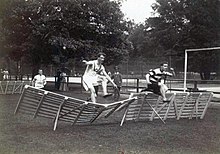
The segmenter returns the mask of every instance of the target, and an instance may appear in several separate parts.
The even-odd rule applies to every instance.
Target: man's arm
[[[120,78],[120,82],[122,83],[122,74],[119,74]]]
[[[35,86],[36,78],[36,77],[35,75],[32,81],[32,86]]]
[[[148,74],[150,73],[146,74],[146,80],[147,84],[152,84],[150,81],[150,74]]]
[[[171,73],[169,72],[164,72],[165,75],[171,77],[175,76],[175,73],[173,68],[170,68]]]
[[[43,85],[46,85],[47,81],[46,80],[46,76],[43,77],[45,77],[43,81]]]
[[[171,71],[173,76],[175,76],[176,75],[174,69],[172,68],[170,68],[170,72]]]
[[[89,61],[83,60],[81,61],[87,65],[92,65],[94,62],[93,61]]]

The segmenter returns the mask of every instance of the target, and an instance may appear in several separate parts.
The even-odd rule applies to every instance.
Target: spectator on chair
[[[85,72],[83,76],[83,85],[86,91],[88,91],[89,89],[91,96],[91,100],[92,102],[96,102],[96,98],[98,93],[98,87],[101,83],[103,90],[103,96],[104,98],[113,95],[108,93],[107,92],[107,81],[110,81],[114,87],[118,87],[117,86],[111,79],[107,73],[106,74],[105,68],[103,65],[103,63],[105,59],[105,53],[101,52],[102,53],[99,53],[97,58],[98,59],[89,61],[83,60],[83,61],[87,66]]]
[[[35,88],[43,89],[46,84],[46,78],[44,74],[43,76],[43,70],[41,69],[39,69],[38,74],[34,76],[32,83],[32,86],[37,87]]]
[[[166,98],[165,93],[167,92],[168,88],[165,84],[165,79],[166,81],[167,76],[169,76],[171,77],[175,75],[174,69],[172,68],[170,68],[171,73],[167,71],[168,69],[168,64],[169,63],[165,62],[161,64],[159,68],[153,69],[150,70],[146,75],[147,88],[141,91],[150,91],[154,93],[162,96],[164,102],[168,102],[170,101]]]

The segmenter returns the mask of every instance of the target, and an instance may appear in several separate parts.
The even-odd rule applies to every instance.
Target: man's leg
[[[160,91],[163,98],[163,101],[168,101],[170,100],[167,100],[167,99],[165,95],[168,89],[168,88],[165,84],[161,84],[160,87]]]
[[[117,101],[119,100],[120,96],[120,88],[122,87],[116,87],[118,88],[114,88],[114,100]]]
[[[103,79],[101,83],[103,91],[103,95],[107,95],[108,94],[107,91],[107,80],[105,79]]]
[[[99,86],[97,85],[98,86],[94,86],[95,92],[98,97],[98,94]]]
[[[95,88],[94,87],[90,87],[91,97],[91,101],[95,103],[96,103],[96,99],[97,95],[96,96]]]
[[[105,78],[104,77],[101,83],[103,91],[103,97],[105,98],[111,96],[113,95],[111,93],[110,95],[107,91],[107,84],[108,80]]]
[[[147,91],[154,92],[155,92],[155,86],[152,84],[148,84],[146,88],[140,91],[143,92]]]

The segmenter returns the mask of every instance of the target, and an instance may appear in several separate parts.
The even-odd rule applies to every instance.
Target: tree
[[[156,0],[156,2],[152,7],[156,13],[156,17],[151,17],[146,20],[145,29],[151,29],[145,34],[151,38],[155,45],[162,47],[164,51],[159,54],[163,55],[168,55],[175,56],[175,60],[172,60],[179,69],[183,68],[184,50],[191,48],[201,48],[208,47],[219,46],[220,15],[220,0],[192,0]],[[217,65],[216,53],[212,52],[205,54],[201,54],[195,53],[190,55],[191,62],[189,66],[189,71],[196,71],[207,74],[211,74],[209,73],[217,68],[213,68],[213,64]],[[206,75],[206,80],[210,75]]]
[[[100,51],[104,51],[107,54],[108,58],[107,64],[119,63],[125,59],[128,54],[129,44],[126,33],[129,31],[129,22],[123,20],[123,14],[120,10],[120,1],[116,2],[107,0],[78,0],[74,1],[70,0],[59,1],[49,0],[45,1],[41,0],[23,1],[25,0],[12,0],[7,3],[5,9],[1,12],[4,12],[2,16],[4,32],[6,38],[5,49],[10,49],[7,54],[14,53],[10,56],[19,59],[20,61],[23,56],[27,63],[32,63],[33,67],[39,64],[48,64],[56,62],[53,58],[55,54],[59,57],[58,62],[65,62],[70,58],[74,58],[78,60],[82,58],[90,58]]]
[[[24,3],[20,3],[19,1],[4,1],[4,9],[2,6],[0,16],[1,14],[1,25],[2,31],[1,40],[2,46],[1,50],[4,57],[5,56],[8,60],[8,56],[9,57],[17,63],[17,73],[19,73],[19,67],[21,59],[27,52],[29,44],[28,43],[28,38],[31,31],[31,29],[24,19],[26,15],[24,9],[25,11],[25,7]],[[10,9],[13,8],[12,10]]]

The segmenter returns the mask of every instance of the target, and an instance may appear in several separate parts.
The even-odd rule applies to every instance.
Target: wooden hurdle
[[[182,104],[181,108],[180,108],[177,120],[179,120],[181,118],[190,118],[188,119],[197,118],[203,119],[204,117],[211,100],[213,96],[213,93],[211,92],[206,92],[198,93],[200,92],[195,92],[193,93],[189,93],[186,98]]]
[[[121,126],[123,125],[124,121],[134,120],[135,121],[141,121],[139,120],[146,121],[152,121],[155,119],[160,119],[163,123],[166,119],[173,118],[178,120],[181,118],[187,118],[191,119],[194,118],[198,118],[203,119],[208,107],[214,93],[210,92],[203,92],[201,93],[168,93],[167,92],[166,97],[170,99],[170,103],[165,103],[162,101],[162,97],[151,93],[133,93],[130,97],[136,96],[138,98],[134,102],[129,105],[125,111],[125,112],[121,121]]]
[[[135,120],[133,121],[146,120],[153,121],[153,119],[159,119],[164,123],[165,123],[164,121],[167,117],[172,103],[174,98],[173,94],[167,94],[167,97],[171,99],[171,101],[169,104],[163,102],[161,97],[158,97],[158,95],[151,93],[132,93],[130,96],[131,98],[135,96],[139,98],[131,104],[129,106],[126,110],[123,117],[120,125],[122,126],[125,120]],[[165,119],[163,118],[161,117],[165,117]]]
[[[31,85],[31,81],[0,81],[0,94],[21,94],[23,89],[25,85]]]
[[[134,97],[122,101],[106,104],[94,103],[70,97],[40,89],[37,89],[34,87],[26,85],[19,100],[15,110],[15,114],[20,113],[30,114],[34,118],[39,117],[43,117],[55,120],[54,121],[54,125],[53,129],[56,130],[58,121],[62,121],[71,123],[72,125],[77,124],[85,124],[92,123],[98,118],[102,115],[107,118],[117,110],[123,108],[127,106],[138,98]]]

